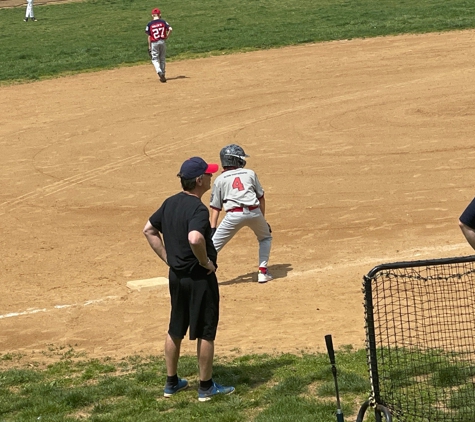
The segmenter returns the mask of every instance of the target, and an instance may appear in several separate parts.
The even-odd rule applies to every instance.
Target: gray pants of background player
[[[272,238],[268,225],[260,209],[250,210],[244,207],[243,212],[227,212],[217,229],[215,234],[212,239],[215,247],[218,252],[227,244],[240,229],[246,226],[253,230],[259,242],[259,261],[258,265],[261,267],[266,267],[269,260]]]
[[[165,74],[166,56],[166,45],[164,39],[156,42],[151,43],[151,53],[152,57],[151,59],[157,73],[157,74],[161,73]]]

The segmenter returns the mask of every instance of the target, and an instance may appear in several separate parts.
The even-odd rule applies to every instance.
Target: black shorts
[[[207,276],[206,270],[200,271],[201,275],[195,276],[177,274],[170,268],[169,275],[169,288],[171,300],[171,313],[168,334],[175,338],[183,339],[189,327],[189,339],[194,340],[198,338],[211,341],[215,340],[219,318],[219,289],[215,272]]]
[[[475,229],[475,198],[474,198],[464,211],[460,217],[459,220],[464,224],[469,227],[473,229]]]

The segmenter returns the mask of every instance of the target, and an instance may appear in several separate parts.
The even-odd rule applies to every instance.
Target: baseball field
[[[170,310],[167,286],[139,292],[126,288],[129,281],[167,276],[167,269],[154,255],[141,232],[145,223],[164,198],[181,189],[176,174],[183,160],[197,154],[211,162],[219,162],[219,150],[228,143],[238,143],[249,154],[248,167],[256,171],[266,191],[268,220],[274,237],[269,269],[276,279],[262,286],[255,282],[257,243],[251,232],[243,230],[219,253],[219,275],[222,309],[215,354],[228,357],[259,353],[309,353],[325,351],[324,335],[332,333],[335,346],[365,347],[362,277],[376,265],[387,262],[468,255],[473,253],[457,226],[458,217],[475,193],[473,181],[475,154],[473,143],[475,81],[474,30],[332,41],[167,63],[167,84],[160,84],[151,64],[147,64],[0,87],[0,216],[1,238],[0,355],[21,354],[24,362],[47,360],[45,351],[70,346],[93,357],[161,354]],[[194,354],[195,343],[184,341],[183,354]]]

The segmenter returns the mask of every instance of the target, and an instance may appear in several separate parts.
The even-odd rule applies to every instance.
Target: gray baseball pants
[[[166,45],[164,40],[160,40],[151,44],[151,56],[152,56],[151,60],[156,70],[157,74],[161,73],[165,74],[166,56]]]
[[[256,235],[259,245],[259,259],[258,266],[263,267],[267,267],[270,255],[272,236],[264,216],[259,208],[252,210],[244,208],[242,212],[227,212],[225,216],[217,228],[216,232],[212,239],[215,247],[218,252],[229,242],[240,229],[246,226],[250,228]]]

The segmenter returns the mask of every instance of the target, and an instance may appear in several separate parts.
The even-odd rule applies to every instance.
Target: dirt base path
[[[210,161],[219,161],[219,150],[228,143],[239,143],[251,157],[247,165],[257,172],[266,191],[268,221],[272,225],[274,238],[270,269],[276,280],[261,286],[253,281],[257,264],[257,243],[249,231],[243,231],[225,247],[218,258],[222,313],[215,352],[221,356],[266,352],[325,351],[324,335],[332,333],[336,347],[343,345],[365,346],[362,276],[382,262],[466,255],[472,254],[457,226],[457,218],[474,194],[473,173],[475,165],[473,146],[475,72],[474,31],[334,42],[171,63],[167,67],[168,83],[160,84],[151,64],[0,88],[0,217],[1,239],[0,354],[19,353],[41,361],[49,352],[70,347],[96,357],[162,353],[169,312],[168,288],[132,293],[126,286],[127,281],[167,275],[167,270],[152,252],[140,230],[164,198],[180,190],[176,174],[183,160],[197,154]],[[184,341],[183,353],[194,353],[194,342]]]

